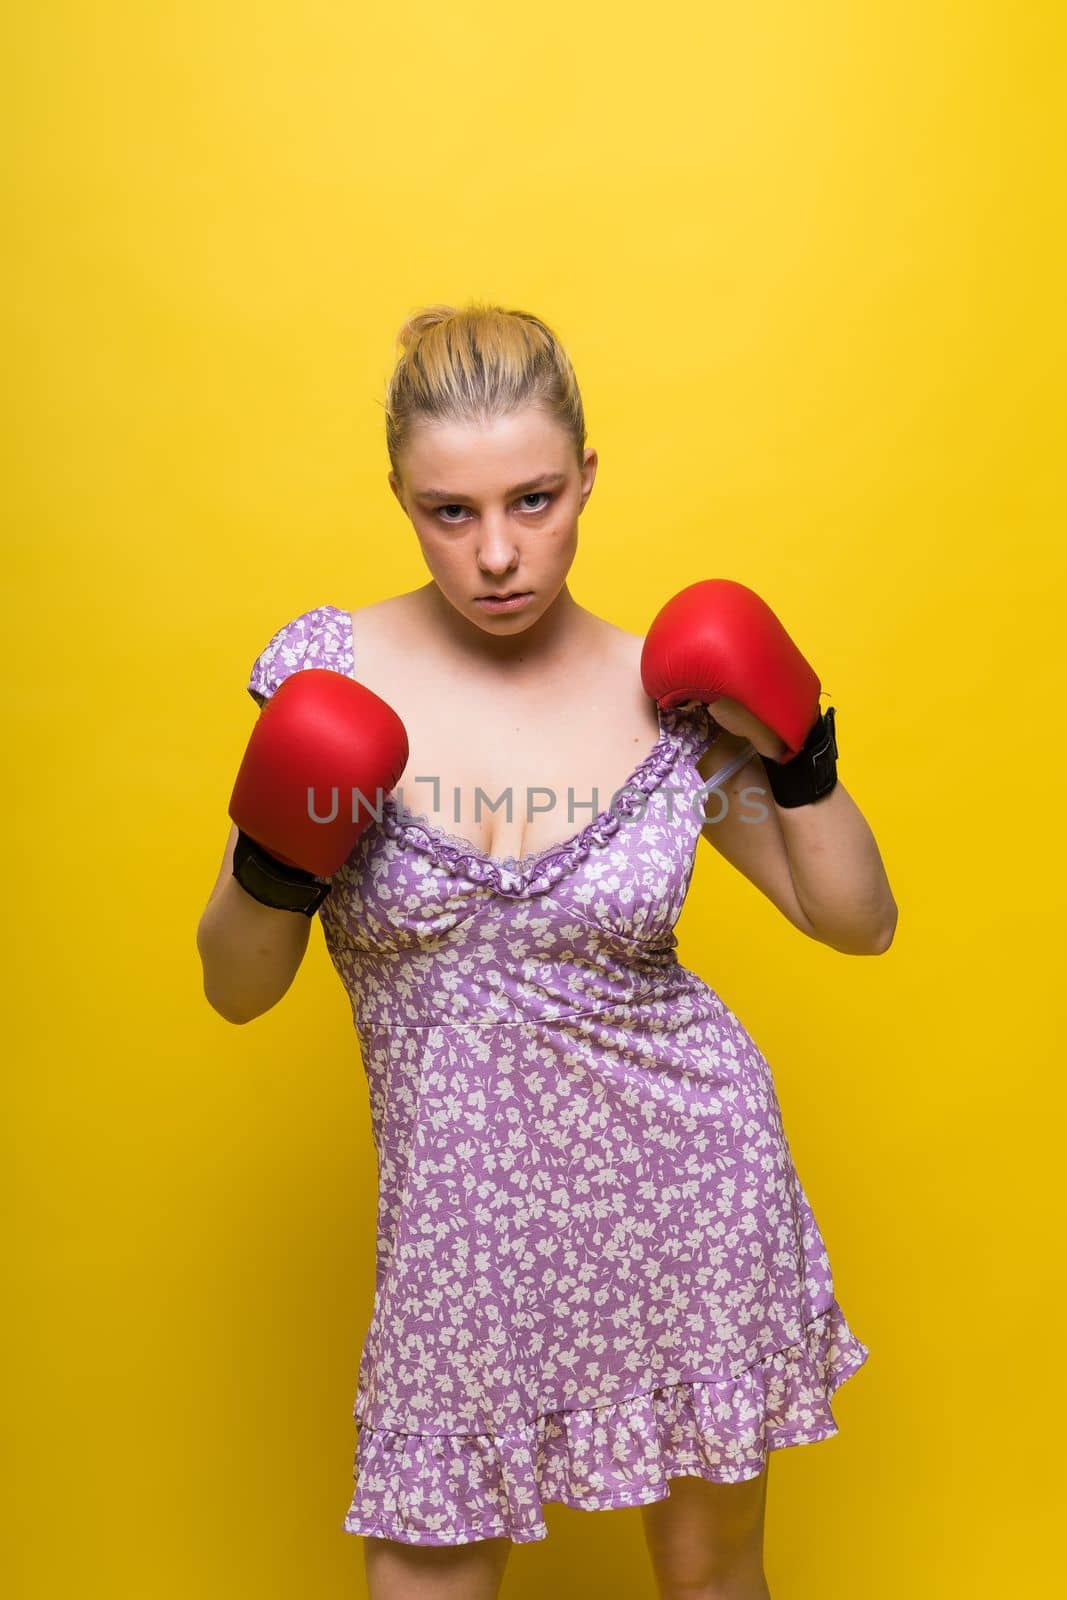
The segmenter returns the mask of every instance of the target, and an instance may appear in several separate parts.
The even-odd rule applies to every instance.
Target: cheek
[[[433,539],[420,541],[424,562],[431,577],[445,595],[452,599],[466,602],[473,577],[472,569],[476,564],[471,551],[463,551],[456,547],[445,547]]]
[[[460,564],[461,552],[457,542],[442,539],[436,531],[416,529],[423,558],[435,573],[446,573]]]
[[[567,559],[572,558],[576,552],[578,540],[578,528],[577,523],[568,523],[557,530],[553,541],[555,549],[560,556]]]

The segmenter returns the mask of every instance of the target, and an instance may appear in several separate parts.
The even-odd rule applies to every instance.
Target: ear
[[[583,510],[592,490],[596,475],[598,463],[598,455],[596,449],[588,448],[585,453],[581,477],[582,491],[579,506],[579,511]]]

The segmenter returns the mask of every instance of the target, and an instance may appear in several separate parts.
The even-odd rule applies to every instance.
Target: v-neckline
[[[463,835],[454,833],[431,821],[425,812],[416,813],[407,808],[401,809],[394,790],[384,796],[382,802],[383,811],[388,812],[396,828],[403,833],[413,829],[424,834],[427,838],[468,859],[528,878],[535,866],[545,858],[570,851],[581,842],[600,833],[615,818],[624,814],[613,809],[610,803],[588,822],[564,838],[523,856],[492,854]],[[672,741],[674,714],[656,703],[659,731],[656,739],[648,751],[615,788],[613,796],[626,793],[651,769],[656,768],[660,754]]]
[[[382,821],[387,833],[401,839],[414,835],[421,848],[454,868],[470,861],[478,878],[501,885],[510,881],[520,891],[531,885],[541,864],[554,875],[562,859],[587,853],[591,843],[612,833],[633,810],[633,789],[644,792],[660,783],[674,761],[678,707],[663,708],[656,700],[656,720],[660,729],[650,749],[615,788],[612,796],[621,794],[622,806],[616,811],[610,804],[567,837],[533,851],[529,856],[495,856],[462,834],[456,834],[429,819],[425,811],[400,810],[394,789],[382,798]],[[349,610],[349,677],[355,677],[355,612]]]

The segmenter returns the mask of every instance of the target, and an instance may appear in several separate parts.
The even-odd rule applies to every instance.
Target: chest
[[[409,759],[398,786],[398,799],[411,811],[425,813],[432,825],[469,840],[483,853],[500,857],[529,855],[566,840],[611,804],[613,797],[656,742],[660,728],[653,701],[615,679],[550,696],[483,697],[442,688],[409,695],[404,685],[394,685],[392,700],[408,731]]]
[[[397,787],[398,802],[407,810],[426,814],[431,824],[467,840],[486,855],[523,857],[565,841],[611,805],[613,798],[660,736],[656,706],[626,674],[609,674],[585,685],[512,693],[474,688],[465,682],[412,682],[399,673],[390,682],[390,702],[405,723],[410,754]]]

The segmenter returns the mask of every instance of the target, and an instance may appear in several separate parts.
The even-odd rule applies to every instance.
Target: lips
[[[477,596],[474,603],[479,605],[486,611],[493,614],[504,614],[517,612],[526,606],[527,602],[533,598],[533,591],[511,591],[505,596],[494,594]]]

